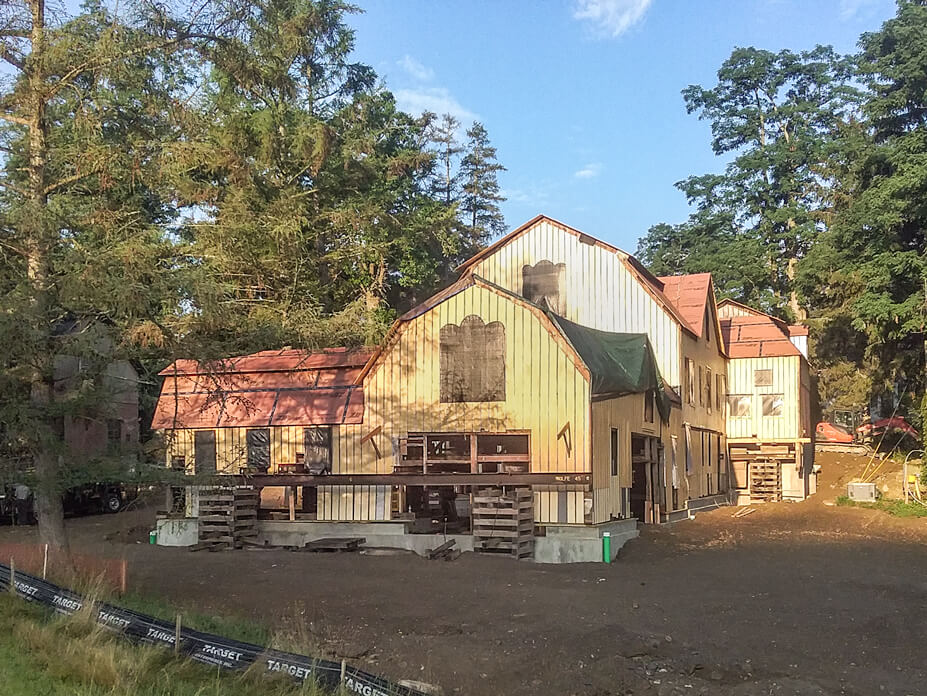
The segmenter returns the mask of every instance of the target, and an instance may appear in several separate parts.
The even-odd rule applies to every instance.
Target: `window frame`
[[[643,422],[646,424],[655,424],[655,409],[654,405],[655,401],[655,392],[652,390],[648,390],[644,393],[643,416]]]
[[[611,427],[610,432],[610,475],[614,477],[619,476],[620,458],[620,432],[619,428]]]
[[[687,401],[690,405],[695,405],[695,361],[689,358],[685,358],[686,383]]]
[[[728,418],[752,418],[753,401],[753,394],[728,394],[726,398],[727,400]],[[748,405],[746,410],[747,412],[743,414],[735,414],[732,407],[731,399],[746,399]]]
[[[759,368],[754,370],[754,387],[772,387],[774,382],[773,372],[772,368]],[[760,375],[764,375],[764,378],[761,382]],[[768,375],[768,383],[765,379],[765,375]]]
[[[784,416],[785,407],[784,398],[784,394],[778,393],[774,394],[761,394],[761,415],[765,418],[780,418]],[[780,403],[778,413],[767,413],[766,405],[768,400],[773,400],[778,399]]]

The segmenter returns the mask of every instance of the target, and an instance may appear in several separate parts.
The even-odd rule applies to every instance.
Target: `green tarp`
[[[549,312],[549,316],[572,345],[591,373],[591,389],[593,395],[615,394],[621,395],[654,391],[657,408],[664,422],[669,420],[671,404],[658,369],[647,334],[617,333],[607,332],[585,327]]]

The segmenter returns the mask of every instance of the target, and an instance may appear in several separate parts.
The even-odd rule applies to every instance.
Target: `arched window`
[[[555,264],[547,260],[542,260],[534,265],[524,265],[522,271],[522,296],[534,303],[544,307],[557,314],[563,314],[566,308],[565,287],[565,263]]]
[[[440,403],[505,401],[505,334],[504,325],[498,321],[485,324],[479,316],[469,314],[459,325],[447,324],[440,329]]]

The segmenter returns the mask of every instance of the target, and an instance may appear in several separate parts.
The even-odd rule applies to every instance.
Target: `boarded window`
[[[522,295],[531,302],[543,306],[556,313],[561,314],[565,313],[565,263],[554,264],[547,260],[542,260],[534,265],[524,265],[522,271]]]
[[[330,472],[332,467],[332,430],[330,426],[304,428],[304,446],[305,450],[304,463],[307,470],[310,474],[320,474],[324,472]]]
[[[773,375],[771,369],[759,369],[754,371],[754,386],[772,386],[773,382]]]
[[[728,416],[732,418],[747,418],[751,416],[752,404],[752,397],[749,395],[730,395],[727,397],[728,407]]]
[[[619,472],[619,431],[616,427],[611,429],[610,450],[611,472],[611,476],[618,476]]]
[[[644,396],[644,423],[654,423],[654,394],[653,390],[648,390]]]
[[[773,395],[763,395],[762,400],[762,410],[763,416],[783,416],[784,399],[782,394],[775,394]]]
[[[247,458],[248,466],[255,469],[266,471],[270,465],[270,430],[265,428],[263,429],[252,429],[247,431]]]
[[[475,315],[468,315],[459,325],[447,324],[440,329],[440,403],[505,401],[505,340],[504,325],[500,322],[485,324],[481,318]]]
[[[721,411],[725,398],[725,376],[720,374],[716,376],[716,406],[719,412]]]
[[[704,406],[704,391],[703,370],[702,366],[698,366],[698,377],[699,399],[699,404]]]
[[[216,434],[214,430],[205,430],[203,431],[196,431],[194,435],[194,465],[196,474],[205,474],[216,473]]]

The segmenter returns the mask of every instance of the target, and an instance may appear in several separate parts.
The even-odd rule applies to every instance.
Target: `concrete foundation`
[[[534,547],[534,561],[540,563],[568,563],[603,562],[602,537],[604,532],[611,532],[611,556],[613,561],[617,557],[620,550],[629,540],[639,536],[636,519],[613,521],[593,526],[567,526],[545,525],[545,536],[535,538]]]
[[[692,512],[712,510],[724,506],[729,506],[731,503],[731,496],[728,492],[720,494],[689,500],[687,506],[687,511]]]
[[[307,521],[263,520],[258,522],[258,542],[272,545],[293,546],[301,546],[310,541],[327,538],[364,537],[366,546],[402,549],[409,550],[421,555],[451,539],[456,541],[455,548],[461,551],[473,551],[473,538],[469,535],[407,534],[405,522],[372,522],[366,523]]]
[[[191,546],[196,544],[198,540],[198,520],[194,518],[165,518],[156,520],[157,544],[163,546]]]

